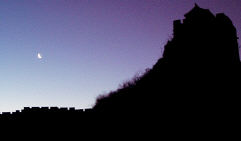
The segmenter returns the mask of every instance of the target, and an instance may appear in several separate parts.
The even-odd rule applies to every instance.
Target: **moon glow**
[[[39,53],[38,52],[37,57],[38,59],[42,59],[42,55]]]

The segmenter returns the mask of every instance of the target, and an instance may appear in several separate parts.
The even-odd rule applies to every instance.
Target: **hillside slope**
[[[123,87],[104,96],[99,96],[93,109],[98,112],[113,113],[118,113],[118,115],[128,114],[135,115],[162,115],[162,118],[180,118],[181,117],[186,118],[191,115],[194,116],[204,116],[225,113],[231,113],[237,109],[239,104],[240,84],[241,77],[240,73],[241,71],[236,30],[229,18],[223,14],[213,15],[209,10],[201,8],[195,4],[195,7],[185,15],[185,19],[174,21],[173,37],[165,46],[165,50],[162,58],[160,58],[154,66],[142,76],[135,78],[131,81],[123,85]]]

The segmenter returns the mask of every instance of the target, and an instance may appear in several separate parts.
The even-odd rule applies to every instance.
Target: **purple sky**
[[[172,34],[172,21],[178,19],[183,19],[183,15],[189,11],[194,5],[194,1],[204,8],[208,8],[215,13],[223,12],[231,18],[238,31],[240,38],[241,20],[241,0],[10,0],[0,0],[0,73],[1,77],[0,84],[0,112],[5,111],[13,111],[17,109],[21,109],[25,106],[52,106],[84,108],[91,107],[94,103],[96,97],[100,94],[114,90],[124,81],[131,79],[135,74],[153,66],[162,55],[162,48],[165,44]],[[42,54],[42,59],[37,58],[38,53]]]

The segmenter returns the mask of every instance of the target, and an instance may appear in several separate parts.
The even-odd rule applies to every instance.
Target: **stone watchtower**
[[[221,64],[240,63],[236,29],[229,18],[225,15],[221,13],[216,15],[213,14],[207,9],[200,8],[196,3],[192,10],[185,14],[185,19],[181,20],[177,20],[173,22],[173,39],[166,44],[163,56],[167,60],[178,63],[178,62],[192,64]]]

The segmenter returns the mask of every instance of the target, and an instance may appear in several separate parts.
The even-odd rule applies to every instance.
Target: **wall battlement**
[[[91,108],[87,109],[76,109],[73,107],[25,107],[21,110],[17,110],[14,112],[4,112],[0,113],[0,118],[5,118],[5,117],[9,118],[10,117],[26,116],[31,116],[36,115],[41,116],[48,115],[46,116],[52,115],[56,115],[73,114],[77,114],[79,115],[85,113],[91,112],[92,110]]]

